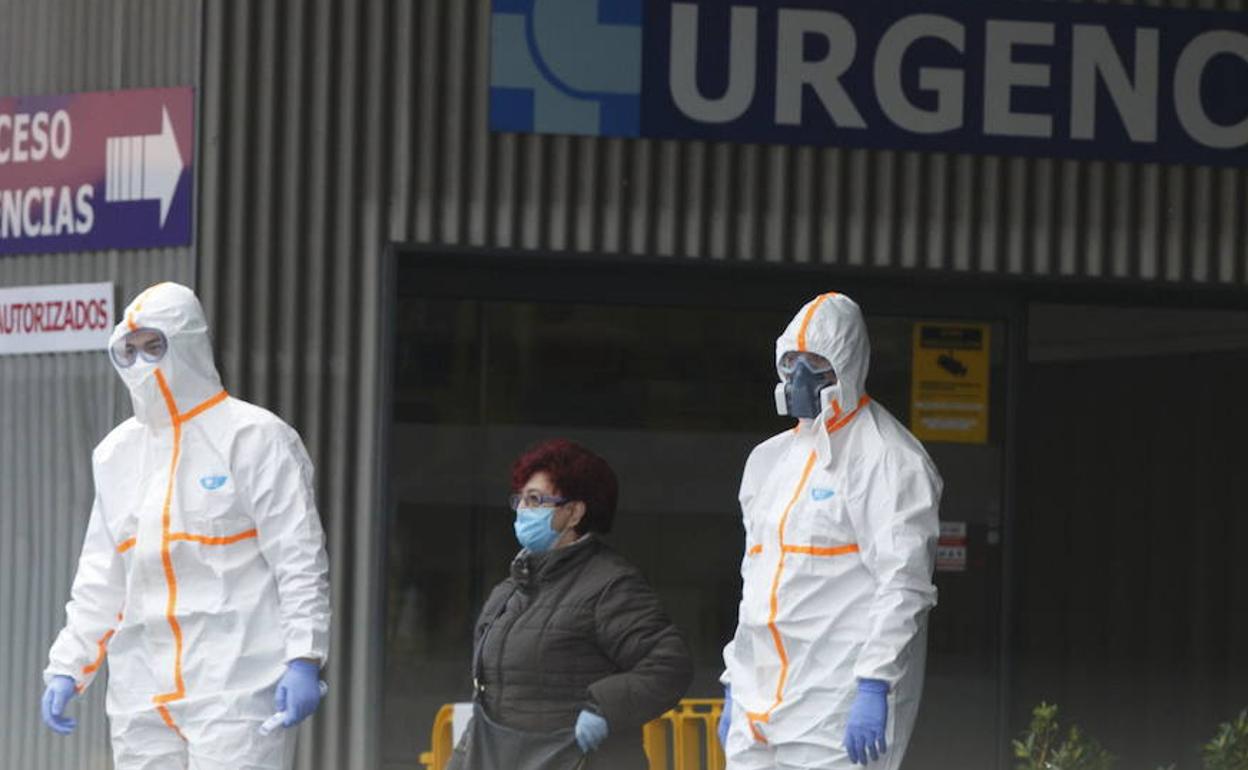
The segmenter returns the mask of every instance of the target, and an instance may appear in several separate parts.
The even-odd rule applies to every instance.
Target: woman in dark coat
[[[644,770],[648,765],[643,749],[641,727],[677,704],[692,680],[691,656],[681,635],[666,616],[655,593],[635,567],[596,537],[610,530],[619,493],[615,475],[603,459],[569,440],[552,440],[532,448],[513,463],[511,483],[516,535],[523,548],[511,564],[511,576],[494,588],[476,625],[473,661],[474,717],[449,766],[471,770]]]

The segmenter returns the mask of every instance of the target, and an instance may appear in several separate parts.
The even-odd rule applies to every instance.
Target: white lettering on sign
[[[72,126],[68,112],[60,110],[53,113],[46,112],[7,114],[0,114],[0,165],[34,162],[42,162],[49,159],[64,160],[70,153],[72,146]]]
[[[842,15],[828,11],[797,9],[781,9],[779,13],[779,35],[777,47],[777,71],[775,120],[778,125],[800,125],[802,121],[803,90],[810,86],[836,125],[864,129],[867,125],[840,81],[853,62],[857,45],[856,34],[852,25]],[[807,61],[804,57],[805,40],[809,34],[825,38],[828,52],[820,59]]]
[[[1211,148],[1230,149],[1248,146],[1248,116],[1235,125],[1220,125],[1210,118],[1201,100],[1202,81],[1205,70],[1214,57],[1221,55],[1233,55],[1248,63],[1248,35],[1237,32],[1219,30],[1204,33],[1193,40],[1180,55],[1175,74],[1175,101],[1179,119],[1187,133],[1199,142]]]
[[[59,111],[53,116],[52,125],[52,154],[58,160],[63,160],[69,155],[72,142],[72,124],[68,113],[64,111]]]
[[[24,287],[0,290],[0,354],[12,354],[104,350],[113,327],[114,307],[114,289],[111,283]]]
[[[1073,139],[1095,139],[1097,80],[1103,83],[1120,115],[1130,138],[1138,142],[1155,142],[1157,138],[1157,125],[1159,38],[1158,29],[1136,29],[1135,41],[1134,82],[1128,74],[1105,28],[1091,25],[1075,25],[1073,29],[1072,60],[1072,104],[1070,134]]]
[[[939,536],[940,542],[947,544],[965,544],[968,534],[968,527],[966,522],[962,521],[940,521]]]
[[[946,132],[963,126],[965,78],[963,71],[947,68],[923,67],[919,69],[919,89],[937,94],[936,109],[926,110],[916,105],[906,96],[902,87],[902,62],[907,52],[915,42],[925,37],[942,40],[961,54],[965,49],[965,26],[944,16],[921,14],[904,18],[889,28],[881,40],[874,67],[874,85],[883,111],[895,125],[912,132],[922,134]]]
[[[968,545],[968,528],[966,522],[957,522],[941,521],[937,548],[936,571],[941,572],[962,572],[966,570]]]
[[[799,128],[819,124],[827,117],[839,129],[869,129],[880,113],[891,125],[915,135],[931,135],[971,129],[994,137],[1103,141],[1108,110],[1117,115],[1131,143],[1157,144],[1162,111],[1175,116],[1190,140],[1206,148],[1221,150],[1248,147],[1248,114],[1211,114],[1201,95],[1209,68],[1229,60],[1248,65],[1248,33],[1232,30],[1210,30],[1184,43],[1176,58],[1163,59],[1163,28],[1144,26],[1124,30],[1102,24],[988,18],[971,25],[947,15],[920,12],[899,17],[872,39],[855,27],[855,15],[810,8],[774,8],[774,25],[761,18],[765,7],[731,5],[729,41],[699,40],[699,13],[708,10],[695,2],[673,2],[671,14],[669,89],[673,104],[682,116],[699,123],[721,125],[763,118],[772,128]],[[723,91],[709,96],[699,85],[699,64],[710,56],[727,63]],[[983,50],[983,60],[933,66],[912,59],[935,56],[931,41],[938,41],[957,55]],[[761,82],[768,69],[758,67],[758,57],[775,53],[775,84]],[[1059,100],[1069,107],[1069,122],[1056,126],[1053,106]],[[1173,83],[1174,107],[1163,103],[1162,80]],[[968,110],[967,93],[982,93],[982,103]],[[711,45],[727,46],[726,54],[704,52]],[[760,40],[761,31],[774,29],[772,40]],[[966,125],[971,114],[981,122],[977,127]],[[811,92],[823,110],[812,110]],[[1053,82],[1055,72],[1070,82]]]
[[[935,568],[937,572],[965,572],[967,568],[967,546],[938,546]]]
[[[94,205],[94,188],[87,183],[75,189],[67,186],[55,187],[34,187],[24,190],[0,190],[0,239],[68,235],[83,235],[91,232],[95,222]]]
[[[23,189],[0,189],[0,239],[88,234],[94,225],[93,187],[88,184],[73,188],[66,186],[40,186]],[[0,165],[64,160],[71,153],[73,132],[71,120],[68,111],[60,110],[54,112],[40,111],[32,113],[0,114]]]
[[[30,116],[26,114],[17,114],[14,119],[14,126],[13,159],[15,163],[26,162],[29,158],[26,148],[26,143],[29,137],[28,129]]]
[[[985,133],[997,135],[1047,138],[1052,136],[1052,117],[1048,115],[1015,112],[1011,105],[1013,90],[1017,87],[1049,87],[1051,80],[1050,65],[1018,62],[1014,58],[1014,48],[1021,45],[1036,46],[1052,46],[1055,35],[1055,26],[1050,23],[1019,21],[1001,21],[989,20],[987,24],[987,37],[984,99]]]
[[[672,53],[670,61],[670,86],[673,99],[680,110],[693,119],[706,123],[725,123],[738,119],[749,107],[755,96],[757,62],[757,9],[743,6],[732,7],[731,22],[728,84],[724,94],[714,99],[704,96],[697,82],[698,36],[698,6],[692,3],[674,3],[672,10]]]

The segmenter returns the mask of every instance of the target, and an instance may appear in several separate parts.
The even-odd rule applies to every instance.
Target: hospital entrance
[[[390,495],[383,768],[411,768],[430,743],[429,732],[440,705],[470,699],[469,663],[473,622],[490,588],[504,578],[517,547],[507,504],[509,462],[536,440],[564,435],[605,456],[620,477],[620,509],[608,541],[642,568],[690,644],[698,670],[688,697],[720,697],[721,650],[735,629],[743,540],[737,490],[744,461],[753,445],[791,424],[774,410],[774,340],[800,305],[820,292],[838,288],[861,302],[874,348],[868,388],[872,396],[909,425],[916,323],[970,324],[984,330],[981,355],[987,367],[987,430],[982,443],[925,442],[945,480],[939,607],[930,618],[927,685],[907,766],[914,768],[996,768],[1002,727],[1001,593],[1005,526],[1009,307],[945,293],[939,305],[927,293],[876,284],[832,286],[826,276],[774,271],[586,261],[554,263],[531,256],[413,253],[399,255],[394,319]]]

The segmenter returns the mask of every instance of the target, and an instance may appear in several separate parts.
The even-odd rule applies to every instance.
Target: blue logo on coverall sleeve
[[[811,489],[811,498],[817,501],[823,501],[829,499],[834,496],[835,493],[833,489],[816,487]]]
[[[494,131],[553,133],[633,137],[640,135],[642,59],[642,0],[493,0],[490,123]]]
[[[226,482],[228,477],[224,475],[215,475],[211,476],[205,476],[200,479],[201,486],[208,491],[213,491],[221,488]]]

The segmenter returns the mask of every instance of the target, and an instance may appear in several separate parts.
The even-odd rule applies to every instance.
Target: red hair
[[[548,474],[557,493],[571,501],[582,501],[587,511],[575,530],[580,534],[587,532],[608,533],[611,528],[618,500],[618,481],[614,472],[605,460],[579,444],[566,439],[551,439],[532,446],[515,460],[511,469],[511,490],[517,493],[536,473],[543,472]]]

